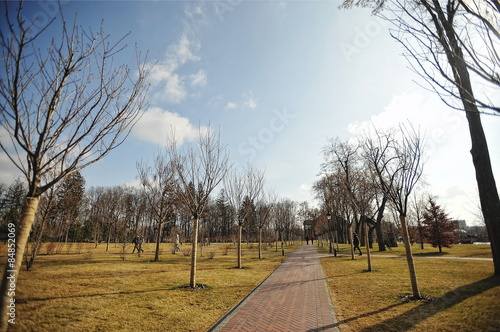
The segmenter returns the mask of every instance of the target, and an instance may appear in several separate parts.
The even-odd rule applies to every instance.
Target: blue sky
[[[450,110],[434,95],[412,81],[420,79],[408,69],[400,45],[389,36],[387,24],[371,15],[368,10],[340,10],[336,1],[65,1],[61,7],[68,18],[78,11],[78,20],[82,26],[96,29],[104,19],[104,30],[116,39],[131,31],[126,40],[128,47],[117,57],[117,61],[127,63],[134,69],[135,43],[142,52],[148,50],[151,63],[155,62],[150,79],[151,87],[148,97],[150,106],[125,143],[101,161],[83,171],[88,186],[108,186],[137,183],[136,161],[150,160],[166,141],[167,133],[172,125],[184,141],[192,139],[201,124],[220,128],[222,140],[228,147],[232,161],[243,166],[248,160],[259,168],[266,169],[267,187],[274,188],[280,195],[298,201],[312,201],[311,187],[317,177],[322,159],[321,151],[330,136],[347,140],[371,123],[379,127],[389,127],[408,120],[425,131],[429,141],[426,179],[430,186],[429,190],[454,218],[471,220],[470,212],[476,199],[474,173],[469,152],[470,142],[464,114]],[[497,182],[500,176],[500,150],[498,146],[500,117],[483,117]],[[28,19],[53,16],[53,7],[42,1],[26,2]],[[2,155],[0,180],[7,183],[14,171]]]

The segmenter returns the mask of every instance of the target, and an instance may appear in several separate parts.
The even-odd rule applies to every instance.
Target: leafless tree
[[[190,143],[180,146],[174,132],[168,137],[168,151],[174,168],[178,199],[190,213],[193,219],[192,245],[190,279],[190,288],[196,288],[196,271],[197,255],[199,220],[203,213],[207,205],[211,193],[221,182],[228,171],[229,166],[228,155],[226,148],[220,141],[220,133],[213,131],[209,126],[204,132],[200,126],[198,135],[195,139],[194,143]]]
[[[406,1],[400,0],[389,1],[383,0],[345,0],[342,7],[349,8],[354,5],[369,6],[379,13],[386,9],[384,17],[393,23],[396,28],[391,35],[402,44],[405,50],[405,55],[413,68],[441,98],[450,107],[464,111],[469,125],[469,132],[471,139],[471,153],[475,172],[481,206],[491,245],[495,274],[500,275],[500,200],[492,168],[488,146],[481,119],[481,113],[494,114],[498,115],[500,111],[498,96],[500,84],[500,4],[498,0],[469,1],[459,0],[411,0]]]
[[[258,258],[262,260],[262,235],[263,229],[269,226],[273,207],[277,199],[277,195],[275,191],[269,190],[258,200],[256,204],[257,220],[257,225],[259,234],[258,235]]]
[[[274,215],[273,217],[275,225],[275,229],[277,234],[277,242],[280,241],[281,245],[282,255],[286,254],[285,253],[285,249],[286,241],[291,241],[296,219],[296,203],[288,198],[282,198],[277,202],[273,211]]]
[[[374,158],[377,162],[373,164],[374,169],[378,175],[379,183],[382,189],[387,195],[395,210],[398,212],[401,225],[401,230],[404,242],[412,289],[414,298],[421,298],[409,238],[407,219],[406,220],[410,196],[422,175],[424,162],[422,152],[422,140],[419,133],[412,128],[409,129],[401,124],[399,137],[392,138],[388,136],[384,139],[378,139],[382,144],[376,158]]]
[[[380,175],[388,164],[392,159],[386,157],[391,152],[391,148],[394,140],[394,132],[390,130],[385,132],[376,129],[373,131],[366,131],[361,139],[362,143],[362,154],[364,161],[364,163],[375,183],[379,183]],[[385,209],[389,198],[387,193],[382,186],[378,186],[379,188],[375,194],[375,198],[377,206],[376,217],[376,229],[379,246],[379,251],[385,251],[384,237],[383,232],[383,218]]]
[[[248,164],[246,168],[241,174],[236,168],[224,178],[224,187],[229,202],[237,212],[238,235],[237,250],[237,267],[242,269],[242,264],[241,260],[242,254],[241,250],[242,234],[243,225],[250,211],[248,209],[244,209],[245,200],[253,203],[257,197],[261,194],[265,181],[264,172],[257,169]]]
[[[156,222],[156,239],[155,262],[159,260],[161,237],[164,224],[172,220],[174,216],[174,208],[177,198],[175,178],[175,168],[166,151],[158,153],[155,159],[153,167],[149,165],[144,161],[137,164],[137,169],[139,174],[139,178],[145,195],[147,199],[154,218]]]
[[[427,203],[432,196],[428,193],[422,193],[418,194],[417,191],[414,191],[410,203],[412,213],[417,224],[416,226],[417,228],[418,237],[420,241],[420,248],[424,250],[424,226],[422,223],[423,219],[423,214],[426,208]]]
[[[343,205],[342,209],[349,208],[346,217],[352,217],[347,219],[349,226],[349,237],[351,245],[351,258],[354,259],[353,232],[353,225],[359,233],[361,216],[364,214],[364,203],[360,201],[358,193],[360,185],[358,168],[360,157],[358,152],[359,148],[358,144],[353,144],[346,142],[342,142],[338,139],[330,139],[328,144],[323,150],[325,161],[322,165],[323,172],[334,174],[334,185],[337,185],[342,193]]]
[[[25,176],[28,183],[28,194],[22,209],[20,221],[16,228],[16,246],[15,263],[6,265],[1,287],[1,320],[3,330],[8,328],[7,304],[10,300],[7,290],[8,277],[14,271],[16,279],[20,268],[26,244],[35,216],[41,194],[68,175],[98,161],[123,142],[145,105],[144,98],[147,86],[145,80],[149,70],[139,54],[137,72],[131,72],[127,66],[114,67],[113,56],[123,50],[122,39],[114,43],[101,27],[97,32],[81,30],[75,21],[73,26],[68,26],[60,11],[60,20],[52,21],[54,28],[61,28],[60,38],[53,38],[49,44],[43,44],[41,38],[49,31],[46,27],[35,32],[34,23],[29,26],[23,18],[23,2],[19,2],[16,11],[12,12],[8,2],[4,2],[4,29],[0,30],[0,66],[2,71],[0,82],[0,127],[8,136],[0,142],[0,148]]]

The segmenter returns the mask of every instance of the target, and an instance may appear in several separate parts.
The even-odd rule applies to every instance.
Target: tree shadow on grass
[[[118,296],[123,295],[142,294],[160,292],[172,290],[179,289],[179,286],[175,287],[169,287],[153,289],[146,290],[130,291],[120,291],[103,293],[83,294],[67,295],[47,297],[31,297],[16,299],[16,303],[27,303],[37,301],[47,301],[63,299],[91,298],[95,297]]]
[[[467,299],[482,293],[490,289],[500,285],[500,277],[496,276],[492,276],[471,284],[460,287],[445,294],[441,297],[431,302],[426,302],[397,316],[361,330],[364,332],[387,331],[397,330],[402,331],[408,330],[423,321],[453,306],[458,304]]]
[[[337,329],[342,325],[358,319],[366,317],[380,313],[389,310],[393,308],[405,304],[402,302],[394,304],[393,304],[384,308],[369,312],[359,315],[355,317],[345,319],[337,322],[331,325],[321,327],[319,330],[326,329],[333,329],[331,328]],[[307,332],[314,332],[318,331],[318,329],[309,329],[311,330],[307,330]]]
[[[449,255],[449,253],[444,251],[443,252],[439,252],[440,251],[436,252],[412,252],[413,256],[422,257],[437,257]]]

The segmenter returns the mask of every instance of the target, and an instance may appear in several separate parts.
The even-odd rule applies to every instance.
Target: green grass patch
[[[416,270],[421,293],[431,300],[417,301],[407,301],[407,295],[411,295],[411,288],[406,260],[404,257],[374,257],[372,261],[374,272],[363,272],[367,267],[366,254],[353,260],[348,257],[327,257],[321,260],[339,324],[342,331],[497,331],[500,324],[500,278],[491,276],[493,272],[493,262],[487,261],[440,259],[415,259]],[[446,255],[450,257],[480,257],[487,256],[481,246],[471,245],[456,245]],[[349,253],[346,246],[340,250],[344,254]],[[428,246],[430,251],[437,249]]]
[[[199,290],[187,290],[182,287],[189,283],[190,257],[171,253],[172,244],[162,244],[160,262],[152,262],[154,245],[149,243],[144,247],[145,251],[139,258],[136,254],[127,254],[124,261],[120,256],[120,246],[110,245],[110,251],[105,252],[105,244],[101,244],[96,248],[91,244],[85,244],[85,248],[79,253],[73,252],[39,256],[31,272],[21,271],[16,290],[16,325],[12,326],[13,331],[205,331],[279,266],[286,257],[267,245],[262,260],[257,259],[257,244],[250,248],[243,246],[243,266],[248,269],[236,269],[236,248],[234,244],[214,244],[203,249],[203,257],[198,256],[197,283],[208,286]],[[285,249],[288,254],[294,250],[298,245]],[[181,249],[188,248],[190,244],[184,244]],[[216,253],[210,259],[208,252]],[[223,254],[228,245],[228,255]]]

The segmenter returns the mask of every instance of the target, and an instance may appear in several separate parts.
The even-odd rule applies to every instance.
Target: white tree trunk
[[[12,313],[15,315],[15,294],[19,271],[21,270],[22,261],[32,225],[35,219],[35,214],[37,210],[39,202],[39,197],[27,197],[22,207],[20,218],[15,230],[15,238],[9,238],[8,243],[9,245],[14,244],[15,252],[13,254],[14,261],[11,260],[12,257],[8,257],[8,261],[5,267],[4,273],[0,288],[1,297],[0,298],[1,317],[0,322],[1,324],[0,331],[7,331],[9,319],[16,317],[8,314]]]

